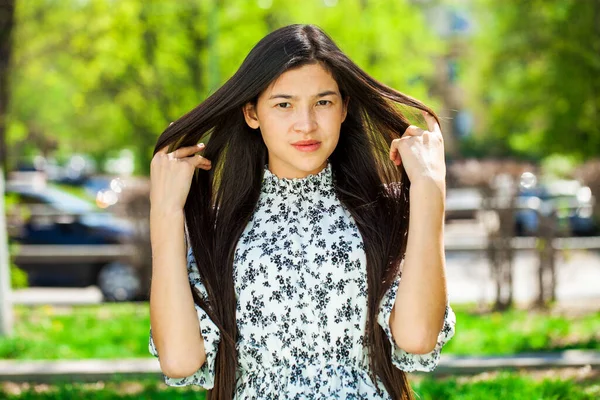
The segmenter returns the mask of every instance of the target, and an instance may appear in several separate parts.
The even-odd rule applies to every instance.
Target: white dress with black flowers
[[[237,322],[240,334],[237,346],[239,365],[234,399],[390,399],[378,377],[377,384],[383,396],[377,394],[377,389],[369,374],[368,359],[364,344],[367,307],[366,259],[362,240],[354,220],[335,195],[331,165],[329,163],[321,172],[298,179],[278,178],[265,167],[263,183],[258,204],[237,245],[234,260],[234,278],[237,301]],[[378,321],[391,342],[393,366],[405,371],[432,371],[438,363],[442,346],[455,334],[455,316],[450,306],[446,308],[445,320],[435,348],[431,353],[420,355],[408,353],[398,347],[392,338],[389,321],[399,282],[398,277],[380,304]],[[198,371],[189,377],[178,379],[163,377],[169,386],[198,385],[210,390],[214,385],[215,358],[221,333],[203,310],[196,306],[206,353],[206,361]],[[206,291],[200,279],[196,263],[190,249],[187,256],[189,279],[206,299]],[[149,351],[158,357],[150,331]]]

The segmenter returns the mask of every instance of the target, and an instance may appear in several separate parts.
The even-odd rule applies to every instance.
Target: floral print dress
[[[364,345],[367,308],[366,258],[362,240],[354,220],[335,195],[331,163],[318,173],[295,179],[278,178],[265,166],[260,198],[256,208],[238,242],[234,257],[234,278],[237,301],[237,320],[240,336],[236,347],[239,359],[235,399],[391,399],[381,381],[374,383],[370,376],[366,349]],[[432,371],[438,363],[442,347],[455,333],[455,316],[447,304],[443,327],[439,333],[437,344],[432,352],[420,355],[407,353],[396,345],[391,334],[389,322],[399,283],[398,277],[380,303],[378,322],[390,339],[393,366],[405,371]],[[198,371],[191,376],[178,379],[163,377],[169,386],[199,385],[209,390],[214,387],[215,360],[221,333],[204,311],[196,305],[207,360]],[[191,248],[187,255],[189,279],[206,299],[206,290],[202,284]],[[158,358],[150,330],[149,352]],[[376,394],[378,386],[385,397]]]

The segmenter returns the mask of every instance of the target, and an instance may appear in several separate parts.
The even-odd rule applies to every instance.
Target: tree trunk
[[[8,173],[7,147],[6,132],[6,117],[8,109],[9,94],[9,73],[12,51],[12,34],[14,23],[15,0],[2,0],[0,3],[0,166],[4,174]]]
[[[14,320],[11,297],[11,281],[10,264],[8,252],[8,242],[5,218],[4,191],[4,174],[0,165],[0,336],[13,336],[13,322]]]

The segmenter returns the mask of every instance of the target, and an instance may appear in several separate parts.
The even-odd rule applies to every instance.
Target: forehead
[[[330,90],[339,91],[337,83],[330,72],[320,64],[310,64],[289,70],[283,73],[269,85],[261,97],[267,97],[277,94],[283,94],[297,96],[313,96],[319,93]]]

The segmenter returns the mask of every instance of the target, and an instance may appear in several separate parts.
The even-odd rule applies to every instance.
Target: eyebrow
[[[276,94],[269,97],[269,100],[277,98],[290,99],[297,99],[297,96],[294,96],[286,94]],[[338,93],[334,91],[330,90],[329,90],[319,93],[313,97],[319,98],[331,95],[338,95]]]

